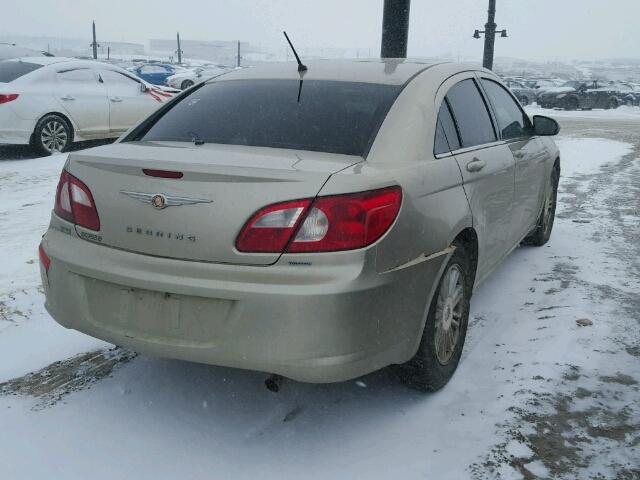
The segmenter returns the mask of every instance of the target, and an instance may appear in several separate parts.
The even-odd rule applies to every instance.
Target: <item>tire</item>
[[[524,96],[520,96],[522,97],[518,97],[518,99],[522,106],[527,106],[529,103],[528,97]]]
[[[72,130],[67,120],[61,116],[56,114],[48,114],[38,121],[35,128],[32,139],[32,145],[35,150],[42,155],[47,156],[57,152],[63,152],[72,144]]]
[[[555,217],[557,198],[557,194],[559,179],[559,170],[554,166],[550,179],[549,191],[547,193],[543,207],[534,230],[521,242],[526,245],[539,246],[545,245],[549,240],[552,230]]]
[[[618,101],[615,99],[610,99],[607,104],[606,109],[617,109],[619,105],[618,106]]]
[[[181,84],[181,90],[184,90],[194,85],[194,82],[190,80],[184,80]]]
[[[455,250],[448,262],[440,279],[429,308],[420,344],[417,352],[411,360],[400,367],[400,375],[403,382],[410,387],[425,392],[431,392],[439,390],[451,379],[458,365],[466,336],[473,283],[472,261],[462,243],[454,242]],[[439,338],[444,342],[436,342]],[[454,297],[459,297],[457,303]],[[458,325],[456,330],[455,325],[456,320]]]
[[[578,110],[579,106],[579,102],[578,99],[574,98],[568,98],[564,103],[564,109],[567,110]]]

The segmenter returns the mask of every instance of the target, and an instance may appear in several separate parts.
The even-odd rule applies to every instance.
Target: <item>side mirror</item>
[[[558,134],[560,130],[560,126],[554,119],[544,116],[538,115],[533,116],[533,123],[534,131],[535,135],[542,136],[553,136]]]
[[[140,89],[141,93],[146,93],[149,89],[144,83],[140,83]]]

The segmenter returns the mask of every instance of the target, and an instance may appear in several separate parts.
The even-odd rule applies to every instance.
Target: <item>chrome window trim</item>
[[[437,159],[453,156],[460,154],[463,154],[471,152],[485,149],[508,144],[508,142],[504,140],[499,140],[486,144],[477,145],[470,147],[462,148],[446,153],[435,155],[433,156]]]

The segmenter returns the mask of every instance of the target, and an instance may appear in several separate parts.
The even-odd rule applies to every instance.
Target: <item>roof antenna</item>
[[[293,52],[295,57],[298,64],[298,72],[303,72],[307,71],[308,68],[301,61],[293,45],[286,32],[287,31],[283,31],[283,33],[287,41]]]

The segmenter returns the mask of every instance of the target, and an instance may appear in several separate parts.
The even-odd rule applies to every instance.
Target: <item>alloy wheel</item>
[[[435,351],[438,360],[442,365],[446,365],[451,359],[456,348],[460,334],[460,329],[463,311],[464,287],[464,277],[461,268],[456,264],[451,264],[447,270],[443,278],[437,300],[435,315],[435,333],[434,337]]]
[[[555,205],[556,201],[557,191],[555,183],[555,175],[551,175],[550,180],[550,184],[548,188],[548,192],[545,201],[543,216],[543,223],[545,234],[549,231],[553,223],[553,217],[555,210]]]
[[[44,125],[41,131],[41,142],[45,149],[50,153],[63,151],[68,141],[68,135],[65,127],[59,120],[51,120]]]

